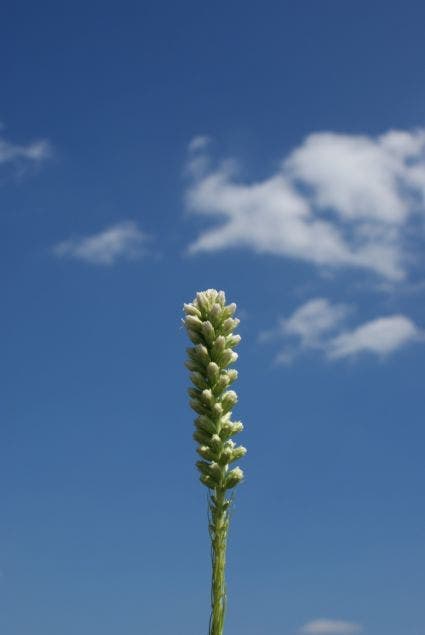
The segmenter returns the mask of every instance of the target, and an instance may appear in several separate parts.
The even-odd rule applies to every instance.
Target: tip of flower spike
[[[206,314],[211,308],[215,301],[217,297],[218,292],[214,289],[208,289],[208,290],[197,293],[195,298],[194,303],[200,309],[202,313]]]
[[[221,291],[218,292],[217,297],[217,301],[220,305],[224,307],[226,301],[225,292],[221,290]]]
[[[201,472],[201,481],[210,488],[232,489],[243,479],[243,471],[239,468],[228,471],[228,466],[246,453],[246,449],[242,446],[237,447],[231,437],[244,429],[240,422],[231,422],[231,410],[237,401],[237,394],[227,387],[237,379],[237,370],[228,367],[238,360],[238,355],[233,349],[240,342],[240,336],[234,333],[240,321],[233,316],[236,309],[236,303],[226,304],[225,292],[214,289],[208,289],[198,292],[192,302],[184,305],[184,322],[188,336],[194,346],[187,350],[188,357],[186,364],[191,372],[192,387],[188,391],[191,399],[190,404],[197,414],[193,436],[198,445],[197,451],[202,461],[198,463],[198,468]]]

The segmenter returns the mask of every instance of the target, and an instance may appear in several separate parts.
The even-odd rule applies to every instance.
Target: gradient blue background
[[[0,26],[1,118],[15,143],[46,136],[55,148],[53,159],[37,172],[20,179],[6,178],[0,187],[1,263],[1,430],[0,631],[6,635],[198,635],[206,632],[209,608],[209,557],[205,492],[197,482],[191,419],[186,396],[185,335],[180,325],[181,307],[199,288],[223,287],[242,312],[237,414],[245,423],[246,481],[238,492],[231,533],[228,576],[229,594],[228,635],[292,635],[308,620],[325,617],[361,623],[366,635],[421,635],[425,632],[424,391],[424,349],[418,345],[401,351],[383,363],[367,356],[356,363],[329,364],[315,358],[301,359],[289,367],[272,367],[273,348],[258,344],[258,333],[301,302],[297,291],[307,284],[318,294],[347,302],[357,274],[347,273],[331,281],[322,279],[310,265],[239,251],[189,257],[184,254],[198,227],[183,211],[184,171],[187,144],[195,134],[211,134],[221,154],[241,157],[247,177],[263,177],[310,131],[325,130],[378,134],[388,129],[425,125],[424,3],[359,2],[124,2],[4,2]],[[104,268],[53,258],[51,246],[73,234],[91,234],[126,217],[135,220],[153,237],[154,257]],[[425,323],[423,295],[388,296],[388,307],[410,313],[420,325]],[[360,315],[378,301],[366,284],[355,292]]]

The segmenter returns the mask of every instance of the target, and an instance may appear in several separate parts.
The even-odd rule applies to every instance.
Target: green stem
[[[211,497],[210,507],[211,515],[210,531],[212,551],[212,571],[211,602],[212,606],[210,622],[209,635],[223,635],[225,613],[226,607],[226,584],[225,579],[226,551],[229,520],[229,502],[225,498],[225,490],[218,487],[215,490],[215,495]]]

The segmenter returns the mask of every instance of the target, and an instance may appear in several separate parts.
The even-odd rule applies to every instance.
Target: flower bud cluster
[[[227,305],[224,292],[210,289],[198,293],[192,303],[184,305],[184,323],[193,346],[187,349],[188,357],[186,363],[193,386],[188,390],[191,408],[196,412],[194,439],[198,444],[197,451],[201,458],[196,464],[199,471],[201,482],[212,490],[224,491],[235,487],[243,478],[243,472],[239,467],[229,468],[232,463],[247,454],[244,446],[237,446],[231,437],[243,430],[242,422],[231,420],[232,410],[237,401],[237,394],[228,387],[238,378],[237,370],[228,367],[237,360],[238,356],[234,350],[241,338],[233,332],[240,322],[234,316],[236,304]]]

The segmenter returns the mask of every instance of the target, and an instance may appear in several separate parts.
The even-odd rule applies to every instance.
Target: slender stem
[[[212,606],[210,622],[209,635],[223,635],[224,622],[226,606],[226,584],[225,579],[226,551],[229,520],[229,511],[228,513],[229,502],[225,498],[225,490],[217,487],[215,490],[215,495],[211,497],[210,507],[211,515],[210,529],[212,553],[212,571],[211,602]]]

